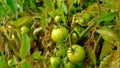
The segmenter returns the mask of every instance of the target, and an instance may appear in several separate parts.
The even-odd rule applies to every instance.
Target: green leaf
[[[100,17],[96,19],[97,22],[108,21],[113,19],[117,14],[117,12],[111,12],[109,13],[103,13]]]
[[[8,68],[5,60],[5,55],[3,53],[0,57],[0,68]]]
[[[32,56],[33,59],[40,59],[41,55],[40,57],[41,53],[40,51],[37,51],[33,53]]]
[[[37,7],[44,13],[45,12],[45,8],[43,7]]]
[[[0,1],[0,20],[5,14],[5,10],[2,3]]]
[[[67,7],[65,3],[63,1],[62,6],[62,8],[65,13],[66,15],[67,13]]]
[[[67,20],[65,15],[63,13],[62,15],[62,19],[64,23],[64,25],[67,25]]]
[[[31,64],[30,64],[26,61],[24,61],[20,66],[20,68],[33,68]]]
[[[27,22],[29,18],[27,17],[22,17],[18,19],[14,24],[16,26],[20,26]]]
[[[32,55],[31,57],[34,59],[41,60],[45,59],[42,55],[41,57],[41,52],[39,51],[35,51]]]
[[[22,35],[22,39],[20,51],[19,55],[21,59],[25,58],[30,50],[30,40],[28,34],[27,33]]]
[[[95,66],[97,62],[96,63],[96,58],[94,50],[89,46],[91,45],[87,45],[86,47],[86,51],[88,55],[88,57]]]
[[[50,8],[48,9],[52,9],[52,0],[43,0],[45,6],[48,7]]]
[[[107,56],[107,55],[111,53],[112,49],[112,44],[107,41],[104,41],[101,53],[100,54],[100,60]]]
[[[10,8],[13,12],[14,13],[16,14],[18,9],[18,4],[17,0],[7,0],[7,4],[11,7]]]
[[[102,27],[96,30],[102,37],[105,41],[108,41],[112,43],[113,42],[116,40],[117,40],[115,33],[113,31],[106,27]]]
[[[108,55],[104,58],[103,59],[100,63],[99,68],[108,68],[106,67],[108,62],[113,54],[114,53],[112,53]]]

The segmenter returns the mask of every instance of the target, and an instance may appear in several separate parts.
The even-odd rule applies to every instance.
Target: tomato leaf
[[[0,1],[0,20],[5,14],[5,10],[2,3]]]
[[[104,58],[103,59],[100,63],[99,68],[106,68],[106,64],[108,63],[108,59],[109,61],[110,59],[113,54],[114,53],[112,53],[108,55]]]
[[[19,55],[21,59],[25,58],[30,50],[30,40],[28,35],[26,34],[28,33],[22,35],[22,39],[20,51]]]
[[[91,45],[87,45],[86,47],[86,51],[88,55],[88,57],[95,66],[97,62],[96,63],[96,59],[95,52],[93,50],[90,46]]]
[[[44,5],[49,8],[52,9],[52,0],[42,0],[44,1]]]
[[[1,54],[0,59],[0,68],[8,68],[6,63],[5,56],[4,54]]]
[[[105,41],[108,41],[112,43],[113,42],[118,39],[116,37],[116,36],[113,31],[105,27],[102,27],[96,30],[102,37]]]
[[[66,15],[67,13],[67,7],[65,3],[62,3],[62,6],[61,6],[63,10],[65,13]]]
[[[100,17],[96,19],[97,22],[108,21],[113,19],[117,14],[117,12],[111,12],[109,13],[103,13]]]
[[[31,64],[30,64],[26,61],[24,61],[20,66],[20,68],[33,68]]]
[[[41,59],[45,59],[42,55],[41,57],[41,52],[39,51],[35,51],[32,55],[31,57],[34,59],[41,60]]]
[[[16,26],[20,26],[27,22],[28,21],[28,17],[22,17],[18,19],[14,24]]]
[[[100,56],[100,60],[107,56],[112,50],[112,46],[111,43],[107,42],[109,41],[104,41],[102,49]]]
[[[13,12],[14,13],[16,14],[18,9],[18,4],[17,0],[7,0],[7,4],[11,7],[10,8]]]

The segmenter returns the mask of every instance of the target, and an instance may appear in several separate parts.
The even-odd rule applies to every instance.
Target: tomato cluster
[[[84,28],[78,25],[75,25],[72,31],[67,29],[66,27],[62,26],[61,26],[54,28],[53,29],[51,33],[51,37],[52,39],[56,44],[56,46],[55,46],[53,54],[50,58],[50,67],[53,68],[61,68],[59,67],[68,68],[77,68],[81,66],[81,65],[78,64],[82,62],[83,62],[85,58],[86,54],[84,47],[80,46],[82,45],[76,44],[74,44],[70,45],[65,43],[69,42],[69,38],[73,41],[77,41],[82,31],[84,31]],[[60,16],[56,16],[55,18],[55,22],[57,23],[61,23],[61,19]]]

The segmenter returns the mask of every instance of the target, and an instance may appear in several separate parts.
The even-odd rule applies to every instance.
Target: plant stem
[[[99,0],[95,0],[97,1],[98,9],[98,18],[101,14],[101,8],[100,7]]]
[[[101,38],[101,37],[100,35],[95,43],[94,49],[94,53],[96,51],[96,47],[97,47]]]
[[[80,36],[76,42],[76,43],[83,38],[83,37],[94,25],[98,22],[95,22],[96,18],[94,18],[89,22],[91,23],[80,35]]]

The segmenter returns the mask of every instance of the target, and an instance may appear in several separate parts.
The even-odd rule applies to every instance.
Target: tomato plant
[[[120,4],[119,0],[0,0],[0,68],[20,68],[18,67],[26,68],[48,68],[49,65],[52,68],[101,68],[105,67],[106,68],[110,67],[114,68],[118,67],[119,63],[120,41],[120,13],[120,9],[119,8]],[[67,57],[66,61],[63,60]]]
[[[72,46],[68,48],[67,55],[67,56],[70,61],[70,62],[77,63],[82,62],[84,60],[86,53],[85,55],[85,51],[84,48],[78,45],[72,45]]]

